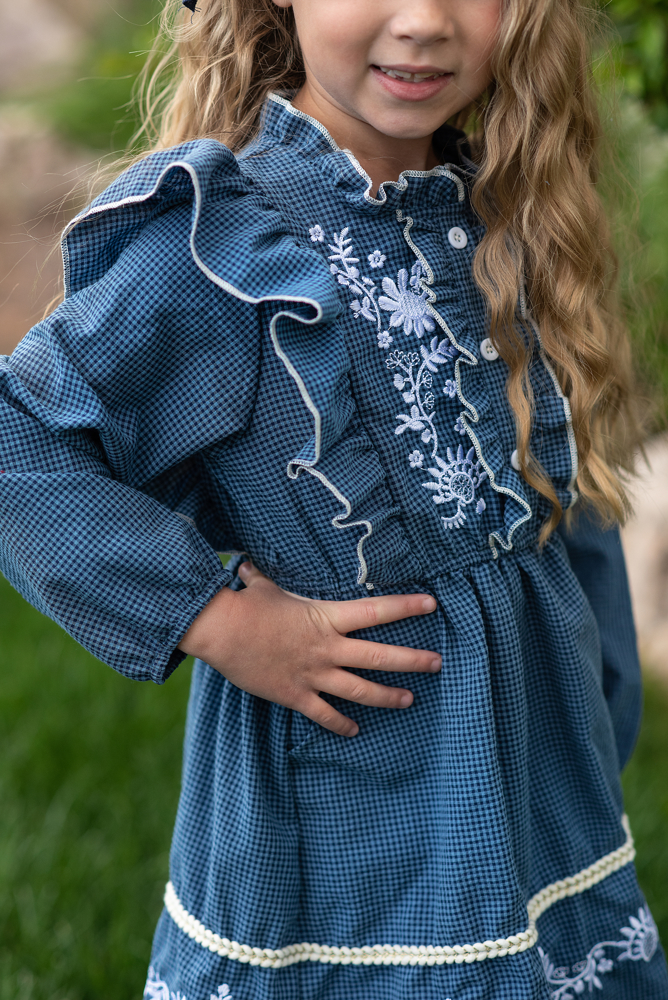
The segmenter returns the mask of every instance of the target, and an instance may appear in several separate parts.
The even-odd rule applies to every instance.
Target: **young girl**
[[[626,500],[617,475],[633,432],[626,342],[607,290],[610,252],[594,182],[597,133],[580,10],[572,0],[202,0],[179,30],[180,62],[157,151],[127,171],[65,230],[65,302],[27,336],[2,367],[0,503],[3,571],[25,596],[99,657],[131,678],[164,681],[188,653],[197,658],[188,715],[183,782],[166,893],[144,996],[168,1000],[567,1000],[599,989],[607,1000],[667,1000],[668,978],[654,923],[637,885],[618,778],[638,729],[639,679],[619,535],[597,525],[622,518]],[[571,534],[553,532],[563,511],[583,508]],[[473,124],[471,145],[451,123]],[[239,554],[224,569],[218,552]]]

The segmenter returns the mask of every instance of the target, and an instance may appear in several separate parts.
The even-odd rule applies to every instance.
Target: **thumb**
[[[238,573],[241,580],[247,588],[261,582],[271,582],[268,578],[249,561],[241,563],[238,569]]]

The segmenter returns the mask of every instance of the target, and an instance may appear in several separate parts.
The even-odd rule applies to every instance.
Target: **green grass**
[[[168,871],[168,850],[179,790],[182,736],[190,670],[184,663],[165,686],[128,682],[88,655],[52,623],[35,612],[1,580],[0,585],[0,901],[0,1000],[129,1000],[141,996],[153,932]]]
[[[663,944],[668,946],[668,692],[665,686],[645,678],[645,708],[642,727],[635,753],[624,774],[623,781],[627,811],[629,815],[637,849],[636,865],[640,882],[657,924]]]
[[[0,1000],[136,1000],[140,996],[150,952],[150,944],[168,868],[168,846],[178,797],[182,735],[190,669],[183,664],[164,687],[128,682],[91,657],[49,621],[33,610],[0,578],[0,892]],[[649,684],[643,729],[636,753],[625,775],[627,805],[637,842],[639,876],[664,940],[668,940],[668,725],[668,694],[655,683]]]

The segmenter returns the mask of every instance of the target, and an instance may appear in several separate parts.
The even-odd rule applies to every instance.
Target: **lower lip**
[[[371,66],[371,71],[388,93],[401,100],[417,102],[426,100],[440,93],[452,80],[454,74],[445,74],[441,76],[414,83],[391,77],[375,66]]]

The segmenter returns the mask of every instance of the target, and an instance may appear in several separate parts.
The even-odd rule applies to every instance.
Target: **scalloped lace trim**
[[[526,931],[493,941],[459,945],[378,945],[358,947],[332,946],[310,943],[293,944],[279,949],[260,948],[232,941],[209,930],[183,907],[171,882],[167,883],[164,901],[167,911],[180,929],[195,941],[212,952],[228,959],[266,968],[283,968],[298,962],[313,961],[329,964],[380,965],[430,965],[470,963],[522,952],[534,946],[539,938],[535,922],[551,906],[560,900],[583,892],[631,862],[636,855],[627,816],[621,819],[628,838],[623,845],[575,875],[551,884],[532,897],[527,904],[528,926]],[[557,1000],[567,1000],[561,994]]]

